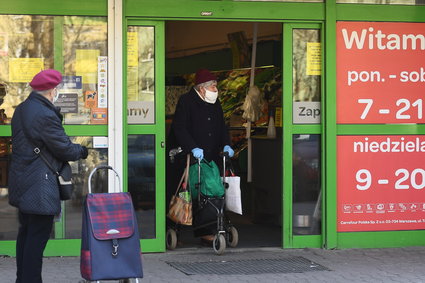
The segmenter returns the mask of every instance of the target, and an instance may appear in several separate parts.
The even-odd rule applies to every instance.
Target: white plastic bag
[[[225,198],[226,210],[234,212],[238,214],[242,215],[241,193],[240,186],[240,177],[238,176],[228,176],[230,177],[225,177],[225,182],[229,185],[227,189],[225,191]]]

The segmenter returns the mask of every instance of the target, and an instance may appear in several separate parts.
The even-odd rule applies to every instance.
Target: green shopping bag
[[[225,190],[221,179],[218,167],[214,161],[209,162],[204,159],[200,163],[201,169],[200,167],[200,189],[202,194],[208,197],[221,197],[225,194]],[[199,184],[198,175],[198,163],[197,163],[190,166],[189,173],[189,179],[191,194],[193,199],[198,198],[198,186],[195,184]]]

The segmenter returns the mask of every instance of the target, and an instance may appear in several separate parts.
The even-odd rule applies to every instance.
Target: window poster
[[[425,80],[425,23],[375,22],[337,22],[337,123],[348,124],[424,123],[424,112],[423,107]]]
[[[62,83],[62,89],[71,89],[73,90],[82,89],[82,80],[81,76],[63,76]]]
[[[98,64],[98,58],[100,54],[100,51],[96,49],[76,49],[76,75],[82,77],[83,84],[97,84]]]
[[[91,108],[91,124],[107,124],[107,108]]]
[[[337,212],[337,232],[374,231],[403,230],[412,230],[425,229],[425,170],[423,165],[425,158],[425,135],[372,135],[368,136],[337,136],[337,165],[338,177],[337,184],[338,188],[337,201],[338,205]]]
[[[107,106],[107,98],[108,80],[107,76],[108,64],[108,57],[106,56],[99,56],[98,59],[98,99],[97,97],[98,103],[98,107],[101,108],[106,108]]]
[[[55,106],[60,107],[60,112],[63,113],[78,113],[78,98],[79,94],[78,92],[72,93],[74,92],[64,92],[60,91],[59,94],[57,101],[55,102]]]

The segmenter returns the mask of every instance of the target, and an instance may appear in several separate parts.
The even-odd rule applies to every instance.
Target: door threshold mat
[[[246,275],[272,273],[301,273],[315,271],[329,271],[330,269],[299,256],[292,257],[289,257],[273,259],[263,259],[241,260],[218,261],[200,262],[166,262],[171,266],[187,275],[204,275],[208,274],[221,275]]]

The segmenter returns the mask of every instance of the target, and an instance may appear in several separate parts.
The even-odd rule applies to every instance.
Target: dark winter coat
[[[221,152],[224,146],[230,144],[229,134],[224,122],[223,111],[220,103],[218,99],[214,104],[208,103],[201,99],[193,87],[190,92],[181,96],[178,102],[173,120],[172,130],[176,138],[177,144],[186,152],[190,152],[194,148],[198,148],[203,149],[205,159],[209,160],[218,160],[220,151]]]
[[[34,145],[40,148],[54,168],[61,168],[63,161],[71,161],[80,159],[84,155],[84,150],[81,145],[72,143],[66,134],[62,125],[62,116],[57,108],[47,99],[36,92],[32,92],[27,99],[16,108],[12,120],[12,160],[9,172],[9,203],[14,206],[24,213],[47,215],[56,215],[60,213],[60,202],[57,177],[47,166],[45,162],[39,156],[34,153]],[[22,127],[25,127],[25,135]]]

